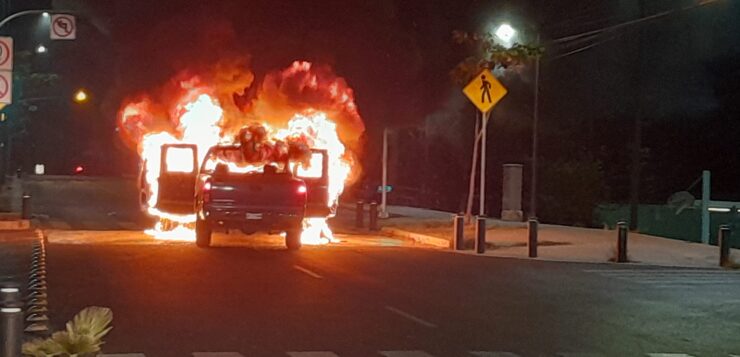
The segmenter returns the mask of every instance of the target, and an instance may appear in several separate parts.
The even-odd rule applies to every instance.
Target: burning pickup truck
[[[293,250],[301,248],[301,237],[306,219],[316,218],[324,219],[334,214],[337,206],[328,206],[328,156],[326,150],[310,149],[310,162],[302,163],[287,161],[256,166],[252,161],[247,160],[241,144],[217,145],[208,150],[199,168],[197,146],[192,144],[166,144],[161,147],[160,173],[158,183],[156,210],[172,212],[182,215],[195,214],[196,244],[201,247],[209,247],[213,230],[227,232],[235,228],[249,235],[259,231],[271,233],[284,233],[287,248]],[[142,200],[147,201],[146,193],[151,191],[142,180]],[[163,219],[169,225],[177,224]]]
[[[335,242],[327,220],[331,217],[345,186],[358,177],[361,171],[357,155],[361,148],[364,125],[355,102],[352,88],[327,66],[297,60],[285,69],[270,72],[256,84],[246,59],[238,57],[221,60],[211,65],[183,70],[161,86],[125,99],[118,113],[118,130],[124,143],[140,156],[139,200],[143,211],[156,219],[154,226],[145,233],[159,240],[196,241],[196,227],[204,238],[209,231],[237,229],[249,232],[260,230],[291,233],[290,240],[296,237],[295,220],[289,225],[269,223],[276,216],[263,206],[285,204],[287,197],[300,200],[296,192],[300,179],[306,188],[300,243],[304,245]],[[236,219],[216,219],[228,199],[235,208],[227,217]],[[283,213],[291,210],[266,207]],[[261,198],[258,193],[272,191]]]

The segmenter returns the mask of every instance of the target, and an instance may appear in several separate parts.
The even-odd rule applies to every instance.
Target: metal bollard
[[[30,203],[31,198],[30,194],[26,193],[24,193],[22,197],[22,219],[30,219],[31,215],[31,201]]]
[[[453,222],[453,227],[454,235],[451,241],[451,248],[454,250],[464,250],[464,214],[454,215]]]
[[[528,255],[531,259],[537,257],[538,253],[537,254],[538,246],[538,221],[536,217],[531,217],[528,221]]]
[[[718,241],[718,245],[720,249],[719,265],[723,267],[730,265],[730,250],[731,244],[730,240],[731,236],[731,228],[727,225],[721,225],[719,231]]]
[[[485,216],[478,216],[476,219],[476,228],[475,233],[476,237],[475,244],[476,253],[481,254],[485,253],[486,247],[485,248],[486,240],[486,220]]]
[[[617,252],[617,262],[627,262],[627,248],[628,230],[628,226],[627,222],[623,221],[619,221],[617,224],[618,233]]]
[[[1,341],[2,345],[2,356],[21,356],[21,347],[23,335],[23,314],[20,288],[15,287],[2,287],[0,290],[0,328],[3,336]]]
[[[370,203],[369,208],[369,230],[373,231],[377,231],[379,230],[378,223],[378,206],[377,202],[374,202],[374,201]]]
[[[363,228],[364,226],[364,208],[365,204],[364,201],[360,200],[356,202],[356,211],[355,224],[356,228]]]

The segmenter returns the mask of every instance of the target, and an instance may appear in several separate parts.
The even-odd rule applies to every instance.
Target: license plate
[[[262,213],[246,213],[246,219],[249,220],[261,220],[263,217]]]

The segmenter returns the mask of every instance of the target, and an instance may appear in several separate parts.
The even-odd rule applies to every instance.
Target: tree
[[[457,64],[450,72],[450,76],[453,82],[458,85],[465,85],[485,68],[493,70],[498,69],[506,69],[511,67],[523,65],[540,56],[544,53],[544,48],[540,46],[533,46],[515,43],[510,47],[506,47],[498,43],[492,34],[484,34],[472,33],[456,30],[452,34],[453,42],[468,49],[470,55]],[[472,207],[475,185],[475,178],[478,146],[482,130],[476,121],[476,124],[469,187],[466,211],[467,222],[471,222],[472,212]]]
[[[11,145],[14,138],[25,134],[29,120],[33,112],[37,111],[39,106],[43,101],[57,96],[60,76],[54,73],[35,70],[33,63],[33,54],[28,51],[21,51],[14,54],[13,85],[12,104],[6,106],[1,109],[5,119],[0,125],[2,132],[2,139],[5,145],[3,154],[0,158],[3,163],[0,167],[0,178],[4,178],[6,172],[9,167]]]
[[[482,34],[472,33],[456,30],[452,34],[453,42],[458,45],[466,47],[471,54],[460,62],[451,70],[450,75],[453,82],[459,85],[466,84],[485,67],[492,70],[499,68],[506,69],[510,67],[523,65],[527,63],[531,60],[540,56],[544,53],[544,48],[540,46],[533,46],[517,43],[508,48],[498,43],[492,34]]]

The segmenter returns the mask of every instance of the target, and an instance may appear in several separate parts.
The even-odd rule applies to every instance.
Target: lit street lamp
[[[537,177],[538,138],[538,128],[539,84],[540,62],[540,56],[538,55],[535,60],[534,96],[533,111],[532,146],[532,153],[530,197],[530,205],[529,214],[530,218],[536,217]],[[507,23],[503,23],[497,27],[493,34],[500,40],[505,47],[511,47],[516,36],[517,31]],[[540,37],[538,33],[537,38],[537,45],[539,45]]]
[[[42,13],[42,15],[44,18],[48,18],[50,16],[49,12],[46,12],[46,11]]]
[[[42,44],[40,44],[36,47],[35,51],[36,53],[41,54],[45,53],[47,52],[47,48]]]
[[[497,27],[494,33],[496,37],[502,41],[505,47],[511,47],[513,40],[516,34],[516,30],[511,26],[507,23],[503,23]]]
[[[87,101],[88,99],[88,95],[85,91],[84,89],[79,89],[74,95],[74,101],[78,103],[82,103]]]

